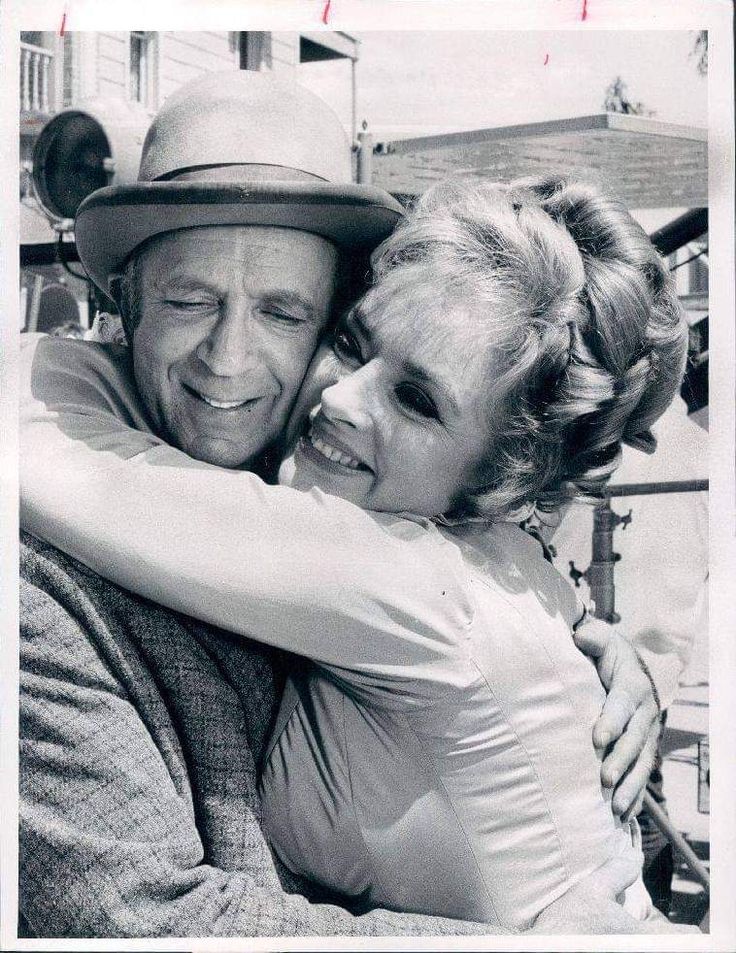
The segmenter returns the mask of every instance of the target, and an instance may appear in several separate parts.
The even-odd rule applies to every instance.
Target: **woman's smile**
[[[313,448],[330,461],[353,470],[363,469],[367,469],[360,460],[342,451],[319,437],[311,428],[307,438]]]
[[[297,464],[306,461],[324,470],[331,475],[344,476],[354,476],[360,474],[372,473],[371,469],[364,461],[360,452],[337,434],[327,425],[327,421],[319,414],[313,415],[307,431],[300,440],[296,452],[299,457]]]

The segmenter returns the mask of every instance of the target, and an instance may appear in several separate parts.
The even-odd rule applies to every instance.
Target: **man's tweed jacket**
[[[160,608],[112,585],[42,542],[25,536],[21,548],[20,935],[47,937],[77,937],[458,934],[483,933],[482,925],[377,911],[356,918],[335,904],[313,903],[293,891],[300,885],[273,860],[261,829],[255,767],[267,738],[280,687],[279,658],[273,651]]]

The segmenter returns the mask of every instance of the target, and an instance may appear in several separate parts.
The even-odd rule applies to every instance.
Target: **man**
[[[284,890],[301,890],[314,899],[329,899],[276,865],[260,827],[255,778],[282,682],[279,654],[158,607],[108,583],[37,539],[28,538],[22,554],[21,799],[21,933],[39,936],[178,936],[483,933],[482,925],[377,911],[355,918],[336,904],[315,904]],[[130,348],[107,348],[74,341],[35,339],[24,353],[24,413],[54,428],[54,408],[71,402],[85,409],[74,439],[94,437],[97,414],[110,414],[159,443],[163,438],[208,464],[265,470],[337,294],[342,251],[358,254],[387,236],[401,209],[382,191],[351,185],[348,145],[335,117],[314,96],[259,74],[231,73],[198,79],[169,100],[154,121],[144,146],[139,185],[95,192],[80,209],[75,230],[80,257],[96,284],[119,300]],[[632,873],[613,867],[594,889],[587,883],[547,910],[536,926],[540,931],[629,932],[637,928],[612,900]],[[617,736],[632,713],[613,692],[609,712],[610,734]],[[637,708],[631,733],[642,743],[653,716],[652,705]],[[636,664],[622,680],[633,695],[645,694]],[[627,663],[609,647],[602,668]]]

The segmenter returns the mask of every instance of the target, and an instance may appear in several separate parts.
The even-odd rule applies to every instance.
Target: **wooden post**
[[[358,138],[357,179],[358,183],[369,185],[372,183],[372,165],[373,143],[372,135],[366,131],[358,132]]]
[[[37,112],[41,110],[40,80],[41,70],[41,54],[35,50],[32,54],[31,74],[32,78],[32,109]]]
[[[50,57],[44,56],[41,62],[41,78],[40,89],[41,111],[48,114],[50,110],[49,87],[49,75]]]
[[[31,53],[29,50],[21,48],[21,60],[22,78],[21,82],[22,98],[22,105],[24,110],[29,111],[31,107],[30,88],[30,71]]]
[[[356,140],[357,124],[357,100],[356,77],[356,59],[352,57],[350,61],[351,65],[351,144],[355,144]]]

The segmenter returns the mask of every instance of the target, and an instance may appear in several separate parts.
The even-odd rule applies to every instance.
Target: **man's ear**
[[[134,322],[128,312],[126,297],[123,293],[122,287],[123,279],[122,275],[115,275],[110,278],[109,285],[109,296],[115,305],[117,310],[120,315],[123,328],[129,346],[132,346],[135,327]]]
[[[121,291],[122,275],[114,275],[109,279],[110,296],[119,309],[121,302]]]

